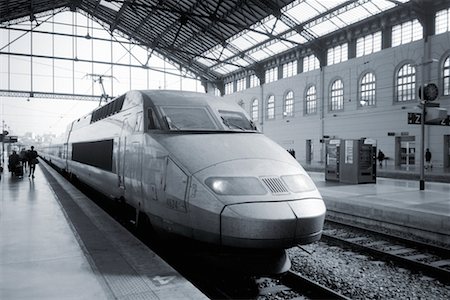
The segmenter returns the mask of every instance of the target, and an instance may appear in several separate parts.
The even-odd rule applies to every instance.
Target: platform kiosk
[[[339,181],[345,183],[359,184],[360,183],[376,183],[376,142],[368,139],[363,139],[359,140],[341,140],[341,147],[340,172]]]
[[[332,139],[327,142],[326,147],[325,173],[325,181],[340,181],[340,161],[341,157],[340,153],[340,149],[341,139]]]

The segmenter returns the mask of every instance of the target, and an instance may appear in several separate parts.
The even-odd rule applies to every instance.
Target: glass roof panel
[[[362,6],[359,6],[345,12],[334,18],[332,19],[339,18],[342,20],[346,20],[346,23],[350,25],[351,24],[355,23],[367,17],[372,15],[371,13]]]
[[[236,64],[244,67],[249,65],[251,63],[246,60],[241,58],[236,59],[238,60],[232,61],[233,64]]]
[[[281,9],[282,14],[298,24],[303,24],[305,29],[308,29],[315,36],[320,37],[350,25],[368,17],[375,15],[392,8],[402,3],[408,2],[411,0],[357,0],[353,1],[343,0],[329,0],[325,1],[317,0],[295,0]],[[273,55],[284,51],[298,44],[302,44],[308,42],[302,35],[296,32],[294,27],[288,25],[274,16],[270,15],[251,27],[256,31],[245,30],[228,39],[227,42],[256,61],[261,61]],[[216,59],[225,60],[236,55],[235,51],[227,49],[223,50],[222,46],[217,46],[202,55],[212,57]],[[224,64],[213,67],[216,71],[225,73],[233,71],[239,67]],[[240,65],[248,65],[251,61],[239,58],[230,59]],[[293,43],[283,40],[273,40],[270,34],[275,35],[281,34],[283,38],[292,41]],[[348,2],[348,4],[331,13],[327,13],[329,10]],[[217,63],[211,62],[206,62],[207,67]],[[317,16],[325,13],[325,15],[318,19]],[[202,59],[196,60],[203,63]]]
[[[237,66],[226,64],[222,64],[212,69],[213,70],[223,75],[229,73],[238,69],[240,68]]]
[[[100,5],[101,5],[105,7],[109,8],[117,12],[119,11],[122,5],[122,3],[116,3],[108,1],[102,0],[100,1]]]
[[[269,57],[274,54],[269,52],[264,49],[260,49],[260,50],[254,52],[250,54],[249,55],[249,56],[257,61],[259,61]]]
[[[319,14],[320,13],[306,2],[308,1],[295,1],[298,3],[294,3],[292,7],[287,6],[285,12],[285,14],[298,23],[301,23]]]
[[[243,35],[229,42],[231,44],[241,50],[245,50],[249,48],[258,43],[268,40],[270,38],[266,35],[264,35],[253,32],[248,32]]]
[[[276,35],[285,31],[289,29],[289,26],[288,26],[280,20],[279,20],[272,15],[265,19],[262,24],[254,28],[256,30],[270,33]]]
[[[310,5],[315,5],[319,7],[321,7],[321,11],[325,11],[333,8],[345,2],[347,2],[347,0],[329,0],[325,1],[313,0],[308,0],[306,1],[312,4]]]
[[[282,38],[301,44],[302,44],[308,41],[305,38],[299,34],[295,32],[292,32],[287,34]]]
[[[276,54],[280,53],[292,47],[290,43],[286,43],[282,41],[278,41],[266,47],[266,49]]]
[[[311,31],[316,35],[318,36],[322,36],[333,31],[337,30],[338,28],[335,24],[328,20],[327,20],[314,26],[308,29]]]
[[[224,50],[224,47],[220,45],[219,45],[216,47],[208,53],[203,56],[205,56],[214,59],[225,59],[230,57],[234,55],[234,53],[230,51],[230,50],[226,48]]]
[[[215,64],[215,62],[211,60],[203,58],[197,58],[194,60],[208,67],[213,66],[211,65]]]

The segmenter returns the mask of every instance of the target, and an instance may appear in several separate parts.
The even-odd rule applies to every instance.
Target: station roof
[[[58,9],[81,10],[109,27],[110,31],[117,30],[129,38],[165,57],[202,78],[212,81],[217,80],[236,70],[251,66],[272,56],[295,47],[311,42],[320,37],[369,17],[379,14],[398,5],[404,5],[408,0],[246,0],[60,0],[1,0],[0,5],[0,26],[4,28],[8,23],[34,19],[40,16],[50,14]],[[422,0],[412,0],[418,2]]]

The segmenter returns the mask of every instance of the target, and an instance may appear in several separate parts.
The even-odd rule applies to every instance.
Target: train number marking
[[[168,207],[174,210],[182,211],[186,211],[186,206],[184,201],[180,200],[173,199],[171,198],[167,198],[167,203]]]
[[[156,284],[160,286],[165,285],[166,285],[172,281],[177,277],[175,276],[156,276],[151,279],[156,283]]]

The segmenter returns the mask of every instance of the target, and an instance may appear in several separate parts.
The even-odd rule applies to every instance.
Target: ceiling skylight
[[[117,12],[119,11],[122,6],[122,3],[112,2],[107,1],[103,0],[100,1],[100,5],[101,5],[108,8],[113,10]]]
[[[285,51],[298,45],[341,29],[364,19],[378,14],[403,3],[409,2],[409,0],[357,0],[353,1],[345,0],[330,0],[326,1],[314,0],[295,0],[280,10],[284,17],[280,18],[270,15],[258,23],[228,39],[224,46],[218,45],[202,54],[203,56],[213,58],[219,61],[214,61],[203,58],[195,59],[199,62],[222,74],[231,72],[239,68],[238,66],[245,66],[255,61],[260,61]],[[292,27],[292,21],[300,27]],[[303,28],[304,32],[297,32],[298,28]],[[289,21],[284,22],[287,18]]]

